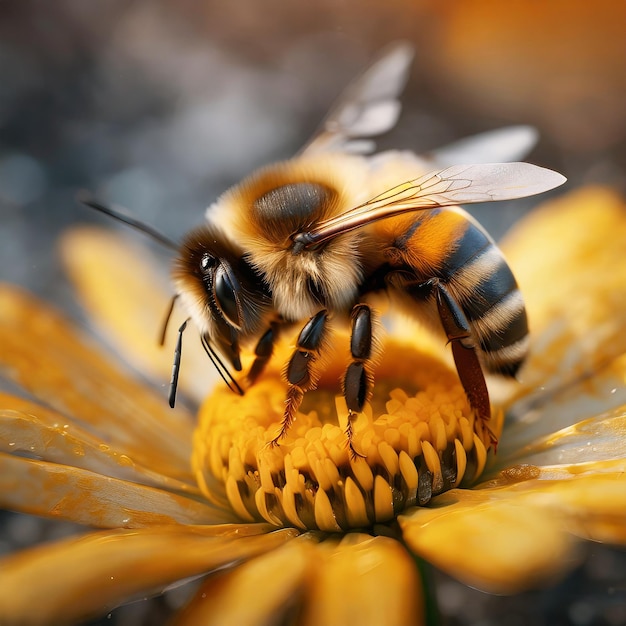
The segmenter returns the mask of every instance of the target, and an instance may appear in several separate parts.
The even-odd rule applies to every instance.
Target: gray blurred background
[[[0,0],[0,279],[22,284],[74,314],[73,297],[54,248],[58,234],[73,224],[92,221],[118,228],[75,202],[76,191],[87,188],[104,201],[126,205],[137,216],[175,239],[201,220],[203,211],[222,191],[262,164],[291,156],[310,135],[338,93],[385,44],[401,38],[413,42],[417,52],[399,124],[379,145],[425,151],[466,135],[512,124],[535,124],[542,139],[528,160],[559,170],[569,178],[568,189],[594,182],[626,190],[626,3],[610,0],[529,2],[405,0],[303,0],[169,1]],[[590,546],[585,564],[555,589],[509,598],[485,597],[437,574],[444,624],[625,624],[626,560],[621,552]],[[7,516],[0,527],[0,551],[60,532],[57,527],[33,525],[25,517]],[[158,624],[176,599],[171,596],[138,608],[136,604],[116,611],[107,623]],[[474,213],[499,238],[534,200],[478,209]]]

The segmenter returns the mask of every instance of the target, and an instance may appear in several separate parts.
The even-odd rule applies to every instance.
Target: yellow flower
[[[580,539],[626,544],[626,207],[609,191],[589,188],[548,204],[524,220],[504,247],[528,302],[533,345],[519,385],[491,387],[497,410],[488,431],[474,420],[443,348],[403,322],[397,326],[377,368],[375,396],[369,409],[355,421],[354,443],[365,458],[350,458],[337,421],[346,412],[334,398],[342,359],[332,359],[317,391],[309,393],[292,431],[278,449],[265,446],[280,421],[284,391],[277,364],[242,399],[219,386],[202,405],[197,429],[187,409],[170,410],[161,396],[93,345],[62,317],[19,289],[6,285],[0,290],[0,360],[3,373],[31,395],[0,395],[0,505],[7,509],[76,522],[101,529],[19,552],[0,561],[0,624],[60,624],[103,613],[130,599],[156,593],[181,580],[209,574],[175,624],[264,624],[291,620],[299,624],[421,624],[425,621],[423,588],[414,555],[470,585],[494,593],[514,593],[552,580],[575,563]],[[103,326],[116,329],[118,346],[142,374],[166,381],[167,358],[153,346],[149,333],[158,327],[166,296],[158,293],[151,265],[102,231],[81,230],[65,239],[65,252],[88,307]],[[180,388],[197,399],[210,384],[211,367],[187,340]],[[489,446],[494,433],[500,441],[496,455]]]

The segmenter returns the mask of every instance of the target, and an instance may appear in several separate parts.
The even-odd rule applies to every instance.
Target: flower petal
[[[192,418],[182,410],[171,411],[164,400],[155,396],[150,390],[136,382],[117,365],[102,356],[72,329],[68,322],[41,302],[22,291],[4,284],[0,289],[0,367],[6,375],[68,417],[80,418],[82,423],[88,423],[103,441],[117,447],[140,462],[163,473],[188,482],[192,482],[189,466]]]
[[[505,432],[492,469],[497,471],[510,464],[528,463],[538,465],[578,462],[626,457],[626,429],[624,417],[626,410],[626,388],[625,382],[626,359],[624,355],[602,366],[593,375],[565,385],[560,389],[540,389],[513,402],[507,410]]]
[[[398,541],[385,537],[374,537],[353,533],[346,535],[341,542],[333,539],[323,542],[316,551],[320,559],[310,582],[307,586],[303,624],[314,626],[322,624],[359,624],[359,626],[414,625],[425,623],[421,581],[415,563]]]
[[[315,550],[310,536],[305,535],[269,553],[260,556],[232,570],[218,576],[211,577],[201,587],[190,604],[179,614],[174,622],[175,626],[194,626],[198,624],[205,626],[231,624],[244,624],[248,626],[261,626],[269,624],[286,622],[286,616],[301,597],[307,574],[315,563]]]
[[[169,381],[175,342],[175,332],[168,333],[169,340],[163,347],[157,344],[172,294],[171,290],[162,289],[170,283],[163,272],[155,271],[155,267],[164,268],[166,264],[152,255],[149,249],[104,229],[82,227],[66,232],[61,242],[64,261],[84,307],[120,353],[140,371],[147,373],[156,380]],[[178,386],[199,402],[218,381],[217,371],[211,366],[198,341],[189,337],[184,349],[184,359]],[[178,327],[186,314],[174,325]]]
[[[61,519],[98,527],[119,528],[129,528],[172,523],[187,524],[200,524],[234,522],[233,512],[209,505],[186,496],[105,476],[78,468],[0,453],[0,507],[32,514]]]
[[[296,531],[288,529],[267,533],[268,525],[206,528],[173,527],[94,533],[78,539],[67,540],[21,552],[0,562],[0,585],[3,601],[0,611],[0,623],[51,624],[75,621],[97,614],[104,614],[115,606],[140,594],[144,595],[162,591],[166,586],[180,579],[209,572],[274,549],[297,535]]]
[[[64,416],[57,412],[30,401],[0,392],[0,451],[13,454],[20,453],[43,460],[86,469],[110,477],[123,479],[172,491],[184,492],[198,496],[200,492],[196,486],[158,473],[137,463],[127,455],[104,443],[75,423],[67,421]]]
[[[626,262],[626,207],[620,197],[606,189],[591,187],[574,192],[548,203],[522,220],[502,245],[526,299],[531,331],[531,352],[526,366],[521,373],[522,382],[530,387],[544,384],[548,379],[556,387],[563,381],[595,371],[600,364],[626,352]]]
[[[498,478],[479,485],[476,490],[495,498],[505,498],[527,508],[542,510],[553,521],[560,520],[561,527],[568,532],[584,538],[622,544],[626,544],[626,457],[621,459],[544,467],[522,466],[504,470]]]
[[[498,455],[495,463],[490,469],[490,474],[503,469],[506,464],[529,464],[538,466],[583,463],[616,459],[626,460],[626,404],[548,434],[542,434],[549,430],[549,423],[558,428],[559,423],[571,419],[570,415],[578,408],[573,406],[569,416],[567,410],[570,404],[555,403],[551,411],[549,407],[540,411],[538,417],[544,422],[534,423],[524,429],[524,424],[515,424],[507,433],[502,445],[502,456]],[[584,398],[580,398],[577,405],[584,404]],[[575,404],[575,397],[571,397],[571,405]],[[515,449],[515,442],[519,447]]]
[[[513,593],[533,587],[569,568],[576,556],[574,537],[626,544],[626,458],[541,468],[527,465],[507,468],[496,478],[485,482],[470,490],[453,490],[438,497],[429,509],[417,509],[399,518],[405,540],[416,553],[467,584],[495,593]]]
[[[626,463],[622,462],[620,470],[610,474],[600,474],[581,477],[574,480],[560,482],[554,485],[555,505],[566,510],[570,524],[570,532],[587,539],[604,542],[626,545]],[[601,469],[595,466],[595,470]]]
[[[560,517],[542,508],[507,499],[495,500],[489,491],[471,490],[453,490],[437,498],[432,508],[415,510],[399,518],[405,541],[415,553],[466,584],[491,593],[514,593],[537,586],[556,575],[568,565],[573,557],[571,538],[564,531]]]

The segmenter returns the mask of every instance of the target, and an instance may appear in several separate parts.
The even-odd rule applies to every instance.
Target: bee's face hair
[[[207,225],[192,230],[184,239],[175,262],[173,272],[174,281],[180,298],[189,311],[201,334],[206,336],[222,350],[232,362],[238,350],[239,338],[258,332],[263,324],[265,314],[270,304],[270,298],[262,280],[246,260],[242,252],[217,228]]]

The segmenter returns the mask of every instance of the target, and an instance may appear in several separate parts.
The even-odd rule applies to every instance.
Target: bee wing
[[[537,131],[534,127],[526,125],[518,125],[492,130],[462,139],[432,151],[422,156],[437,166],[445,167],[463,163],[489,163],[518,161],[526,156],[536,145],[539,136]]]
[[[300,152],[305,154],[333,151],[367,154],[376,149],[373,141],[362,139],[379,135],[389,130],[396,124],[401,108],[398,98],[406,83],[409,67],[413,57],[413,47],[405,42],[397,42],[384,51],[377,61],[349,86],[325,118],[317,132]]]
[[[404,213],[462,204],[508,200],[530,196],[550,190],[564,183],[567,179],[559,173],[527,163],[519,162],[465,165],[456,165],[440,171],[433,172],[394,187],[363,204],[340,215],[325,221],[312,230],[298,234],[294,239],[296,244],[295,251],[318,245],[343,233],[362,227],[375,221]]]

